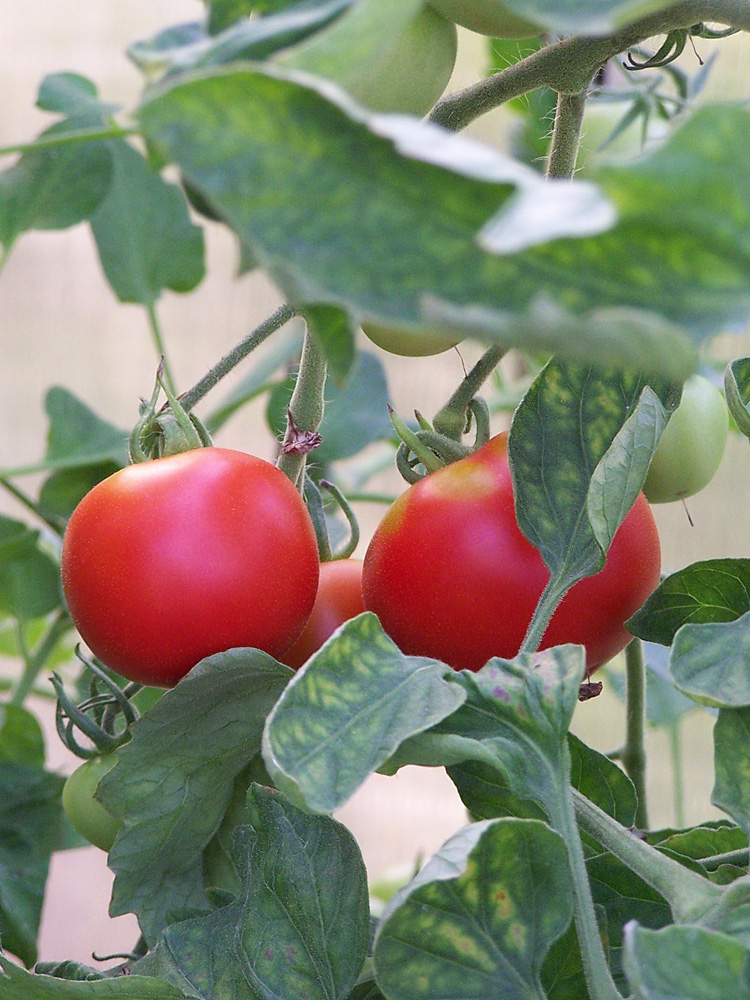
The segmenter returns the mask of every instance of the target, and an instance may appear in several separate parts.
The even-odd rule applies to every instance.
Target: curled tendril
[[[675,61],[683,52],[691,33],[691,29],[676,29],[667,35],[665,41],[656,53],[642,62],[637,61],[631,52],[628,52],[624,65],[627,70],[634,71],[663,67]]]
[[[75,754],[84,759],[89,759],[114,750],[130,739],[129,728],[139,718],[139,714],[131,699],[143,686],[132,682],[122,689],[95,661],[84,657],[78,646],[75,653],[91,673],[88,698],[76,705],[65,690],[59,675],[53,672],[52,683],[57,696],[56,717],[56,728],[62,742]],[[84,747],[77,738],[77,731],[87,737],[92,745]]]

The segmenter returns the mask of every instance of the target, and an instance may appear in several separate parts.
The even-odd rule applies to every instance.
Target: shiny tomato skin
[[[515,516],[506,433],[496,436],[474,454],[432,474],[400,495],[376,530],[364,560],[363,591],[366,608],[377,614],[384,629],[406,654],[435,657],[457,669],[479,670],[491,656],[511,658],[517,655],[539,597],[550,576],[539,554],[518,528]],[[622,625],[643,603],[659,582],[660,552],[658,533],[648,504],[641,493],[616,534],[602,571],[575,584],[555,613],[545,633],[542,648],[569,642],[586,646],[588,670],[594,670],[620,651],[632,638]]]
[[[319,561],[313,527],[303,501],[290,481],[270,463],[241,452],[217,448],[204,448],[124,468],[93,488],[74,511],[62,543],[62,585],[70,613],[86,645],[109,667],[131,680],[154,686],[172,686],[202,658],[233,647],[252,646],[278,658],[300,635],[312,608],[317,590]]]
[[[320,648],[341,625],[365,611],[362,593],[362,560],[342,559],[321,564],[318,591],[311,615],[302,633],[295,643],[281,658],[281,662],[297,670]]]

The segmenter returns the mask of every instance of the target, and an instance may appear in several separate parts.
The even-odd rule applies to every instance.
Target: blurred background
[[[127,428],[137,420],[139,397],[150,395],[157,361],[143,308],[118,304],[104,279],[88,229],[82,226],[62,233],[36,233],[22,236],[0,275],[0,469],[29,463],[44,454],[46,426],[42,400],[49,385],[63,385],[108,421]],[[124,54],[125,46],[166,26],[200,18],[203,6],[193,0],[139,0],[119,5],[90,0],[50,5],[48,0],[4,0],[0,8],[0,147],[29,140],[50,121],[34,107],[38,86],[45,74],[69,70],[91,77],[104,97],[132,108],[139,94],[140,76]],[[281,302],[275,289],[257,273],[235,280],[237,257],[234,241],[217,226],[208,225],[208,278],[189,296],[166,295],[156,306],[179,389],[185,389]],[[406,769],[394,778],[374,776],[339,815],[359,839],[372,878],[433,853],[466,819],[452,784],[442,771]],[[99,954],[131,948],[138,934],[133,918],[107,919],[111,879],[104,854],[93,847],[55,855],[43,920],[40,959],[90,961],[92,948]],[[750,503],[750,450],[745,440],[733,435],[719,474],[705,491],[688,502],[692,526],[681,504],[662,506],[655,511],[662,539],[665,572],[706,557],[750,557],[750,539],[743,516]],[[395,359],[370,346],[387,368],[392,403],[403,415],[419,409],[429,415],[443,403],[481,349],[465,343],[460,350],[429,359]],[[710,805],[712,774],[711,715],[694,709],[678,723],[685,775],[683,813],[686,824],[717,815]],[[700,99],[750,99],[749,48],[746,39],[735,37],[719,43],[699,41],[682,56],[681,64],[690,75],[699,71],[701,59],[719,53]],[[674,731],[649,730],[649,783],[653,826],[676,823],[672,768]],[[606,753],[623,739],[623,711],[611,680],[600,698],[579,706],[574,729],[583,739]],[[273,458],[274,446],[260,403],[246,408],[223,429],[217,443]],[[464,32],[452,90],[478,79],[487,56],[487,40]],[[508,149],[515,116],[500,110],[473,124],[470,133],[502,149]],[[715,340],[711,355],[721,362],[748,352],[744,331],[733,331]],[[76,765],[49,725],[49,765],[66,774]],[[359,509],[365,542],[383,510],[367,505]],[[386,472],[375,485],[393,491],[400,489],[399,477]],[[21,510],[5,497],[0,497],[1,512],[21,517]],[[51,724],[53,703],[40,703],[39,710]],[[225,394],[242,376],[242,367],[219,392]]]

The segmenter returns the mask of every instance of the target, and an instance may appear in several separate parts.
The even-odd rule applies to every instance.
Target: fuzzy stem
[[[320,344],[308,327],[305,334],[299,369],[295,386],[289,406],[290,420],[280,454],[276,465],[292,482],[301,487],[303,483],[307,454],[297,450],[285,451],[283,447],[292,441],[295,426],[304,433],[316,433],[322,421],[324,406],[324,393],[327,368],[326,359]]]
[[[147,305],[147,312],[151,334],[157,354],[160,359],[160,368],[165,385],[168,386],[172,393],[176,393],[175,382],[169,361],[166,354],[165,345],[154,304]]]
[[[750,0],[683,0],[641,19],[611,34],[596,37],[572,36],[547,46],[520,61],[466,89],[439,102],[430,116],[431,120],[455,131],[463,129],[480,116],[514,98],[544,86],[563,94],[579,94],[602,66],[620,53],[658,35],[665,34],[676,28],[686,28],[703,21],[722,24],[750,32]]]
[[[571,178],[574,172],[578,154],[583,116],[588,90],[588,87],[577,94],[559,94],[558,98],[552,139],[549,154],[546,174],[548,178]]]
[[[525,637],[519,650],[519,654],[537,651],[541,643],[547,627],[553,615],[569,588],[556,585],[554,580],[550,580],[542,594],[534,612]]]
[[[685,825],[684,802],[684,792],[681,735],[679,721],[677,719],[669,728],[669,738],[673,786],[673,798],[675,825],[681,829]]]
[[[568,851],[569,865],[575,901],[575,921],[590,1000],[623,1000],[614,982],[608,965],[599,930],[580,835],[577,824],[571,786],[566,784],[558,806],[550,816],[554,828],[562,836]],[[567,745],[564,753],[568,754]]]
[[[506,352],[506,348],[494,345],[487,349],[459,385],[448,401],[435,416],[433,423],[435,429],[444,435],[458,441],[463,433],[466,423],[466,410],[486,380],[493,372]]]
[[[296,311],[287,305],[283,305],[267,319],[242,340],[190,389],[180,396],[180,401],[184,410],[188,412],[213,388],[246,357],[276,331],[296,315]]]
[[[651,846],[620,824],[574,788],[573,793],[576,816],[580,826],[653,888],[662,895],[670,906],[676,922],[687,923],[696,921],[717,904],[722,894],[722,889]]]
[[[626,730],[625,741],[621,756],[621,760],[625,771],[635,786],[638,800],[635,822],[638,828],[644,830],[649,828],[646,789],[646,765],[647,761],[645,747],[646,695],[646,677],[642,643],[639,639],[632,639],[626,650],[627,704],[626,711]]]

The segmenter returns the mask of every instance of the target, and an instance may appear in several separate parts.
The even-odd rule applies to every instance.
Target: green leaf
[[[447,766],[470,760],[483,762],[500,771],[514,796],[540,803],[550,815],[559,815],[561,794],[569,787],[570,765],[567,735],[584,669],[584,652],[580,646],[558,646],[533,654],[524,654],[512,660],[493,659],[477,673],[462,671],[454,676],[466,693],[466,701],[452,715],[426,732],[405,741],[388,765],[395,767],[411,763],[429,766]]]
[[[58,562],[41,546],[39,531],[29,529],[24,523],[0,516],[0,615],[10,615],[22,621],[43,617],[61,605],[61,599]]]
[[[677,687],[698,702],[715,707],[735,708],[750,705],[750,678],[746,667],[750,653],[750,611],[735,621],[715,624],[689,624],[682,627],[675,636],[670,656],[670,674]]]
[[[237,22],[250,16],[256,6],[253,0],[209,0],[209,12],[208,29],[211,34],[217,34]]]
[[[52,473],[42,484],[37,502],[39,512],[47,519],[64,523],[68,520],[81,499],[97,484],[123,467],[120,463],[106,461],[74,468],[63,468]]]
[[[340,388],[330,376],[325,385],[325,408],[320,430],[322,442],[310,458],[314,466],[324,466],[328,463],[352,457],[375,441],[392,438],[394,432],[388,413],[389,393],[384,369],[378,358],[366,352],[359,352],[354,366],[346,383]],[[286,428],[287,410],[296,379],[292,378],[277,386],[270,396],[266,415],[270,428],[278,439],[282,438]]]
[[[739,358],[731,362],[727,367],[725,372],[724,383],[727,405],[738,429],[745,437],[750,437],[750,412],[747,407],[750,402],[750,358]]]
[[[119,300],[152,306],[165,288],[180,292],[190,291],[201,281],[205,273],[203,231],[191,222],[185,198],[177,185],[166,182],[150,168],[143,156],[122,140],[110,144],[113,166],[113,174],[109,193],[90,220],[105,274]]]
[[[601,230],[612,219],[593,187],[582,184],[547,185],[534,171],[427,123],[396,116],[370,119],[342,97],[334,104],[332,88],[317,93],[310,78],[283,77],[280,70],[235,67],[160,91],[143,105],[139,116],[148,138],[174,158],[185,175],[219,210],[296,307],[345,308],[352,320],[425,331],[441,328],[538,349],[572,351],[588,360],[664,369],[680,380],[694,368],[693,354],[682,335],[663,320],[632,310],[639,302],[631,281],[624,284],[609,275],[613,247],[599,248],[596,240],[554,241],[542,249],[512,252],[560,236]],[[492,245],[502,247],[502,257],[483,252],[477,241],[480,230],[499,212]],[[675,312],[675,296],[653,295],[649,284],[648,308],[666,303]],[[691,273],[689,285],[680,288],[680,303],[703,287]],[[586,259],[580,268],[568,265],[579,249]],[[624,272],[623,245],[615,256],[617,269]],[[709,326],[715,328],[717,306],[712,298]],[[671,288],[677,277],[656,268]],[[607,271],[607,282],[597,283],[597,269]],[[668,242],[659,214],[661,247]],[[224,128],[225,114],[232,114],[233,130]],[[724,314],[730,302],[722,281]],[[555,298],[567,308],[546,305]],[[635,253],[630,232],[627,254]],[[701,311],[701,330],[708,319]],[[750,301],[743,293],[743,310]]]
[[[419,1000],[446,996],[456,1000],[485,1000],[489,997],[501,997],[505,1000],[546,1000],[540,979],[541,968],[550,945],[565,932],[574,911],[565,844],[559,836],[538,820],[504,819],[473,824],[453,837],[386,909],[376,937],[374,953],[377,980],[390,1000]]]
[[[118,762],[99,785],[98,794],[107,810],[125,822],[110,855],[110,864],[116,875],[112,905],[112,915],[134,912],[148,941],[153,942],[171,916],[208,909],[202,870],[202,853],[219,828],[232,799],[235,779],[258,752],[264,720],[292,672],[259,650],[237,649],[206,658],[159,700],[131,729],[132,740],[120,749]]]
[[[15,165],[0,173],[0,240],[7,252],[22,233],[31,230],[59,230],[71,227],[89,218],[96,210],[109,188],[112,166],[109,150],[103,142],[89,142],[47,149],[32,150],[24,153]],[[57,125],[43,133],[42,138],[50,138],[67,126]]]
[[[651,831],[647,837],[648,842],[657,847],[662,851],[679,860],[697,862],[713,856],[748,848],[748,835],[742,828],[724,820],[705,823],[686,830],[677,830]],[[706,869],[701,864],[693,864],[693,869],[707,874]]]
[[[587,869],[594,901],[603,916],[603,935],[609,946],[609,964],[616,982],[626,993],[624,972],[622,968],[624,929],[629,920],[637,920],[640,924],[656,929],[672,922],[672,915],[669,905],[657,892],[623,863],[609,853],[587,859]]]
[[[625,954],[625,970],[636,1000],[676,1000],[748,1000],[750,996],[750,952],[743,946],[726,935],[693,926],[671,926],[654,932],[631,924],[626,931]]]
[[[633,827],[637,801],[635,790],[629,778],[615,763],[587,746],[572,734],[567,734],[571,761],[571,784],[625,827]],[[448,773],[456,786],[463,802],[475,818],[486,819],[508,815],[524,818],[545,818],[545,814],[531,802],[513,796],[501,774],[494,768],[478,761],[470,760],[448,768]]]
[[[0,761],[42,768],[45,762],[45,744],[43,731],[36,717],[26,709],[12,704],[0,704]]]
[[[240,20],[220,27],[220,19],[227,20],[245,0],[218,0],[225,5],[218,18],[209,21],[209,36],[201,25],[193,23],[167,28],[150,39],[132,44],[127,53],[150,80],[164,72],[172,75],[207,66],[215,66],[242,60],[263,60],[278,50],[300,41],[326,25],[356,0],[319,0],[313,3],[299,4],[299,9],[280,11],[278,16]]]
[[[677,405],[678,395],[670,384],[651,381],[660,399],[641,376],[615,372],[597,372],[590,367],[553,359],[541,372],[516,410],[511,428],[509,450],[513,478],[517,520],[524,534],[539,550],[552,575],[551,587],[563,592],[580,579],[600,571],[613,536],[638,495],[667,417],[667,409]]]
[[[626,623],[629,630],[643,640],[668,646],[672,644],[678,631],[683,625],[732,622],[750,610],[750,559],[714,559],[693,564],[672,574],[662,581],[640,610]]]
[[[347,801],[367,776],[385,762],[404,739],[426,730],[456,710],[465,697],[460,685],[452,683],[452,669],[432,659],[404,656],[382,630],[375,616],[367,612],[347,623],[298,671],[269,716],[262,742],[266,765],[277,787],[311,811],[323,813],[331,812]]]
[[[155,953],[136,965],[137,971],[154,971],[178,985],[189,982],[193,997],[283,997],[287,1000],[345,1000],[356,981],[366,955],[369,938],[366,871],[354,838],[342,825],[327,817],[311,816],[294,808],[277,793],[254,785],[247,796],[253,826],[239,827],[233,838],[232,857],[243,887],[238,900],[209,915],[169,926]]]
[[[714,752],[715,782],[712,794],[712,802],[735,820],[746,834],[750,835],[750,708],[736,709],[720,709],[714,729]]]
[[[44,975],[33,975],[15,966],[0,955],[0,1000],[118,1000],[181,1000],[195,994],[186,994],[162,980],[135,975],[103,979],[91,982],[73,982]]]
[[[671,4],[670,0],[555,0],[554,4],[545,0],[503,0],[503,4],[510,11],[543,27],[563,33],[580,34],[607,34],[648,14],[668,8]]]
[[[61,818],[60,795],[64,779],[39,767],[3,760],[0,764],[0,932],[3,948],[17,956],[27,965],[32,965],[36,959],[36,941],[51,853],[57,847]],[[3,980],[0,976],[0,998],[13,995],[4,991]]]
[[[67,116],[77,125],[88,119],[92,125],[103,123],[107,117],[118,109],[118,105],[100,101],[96,86],[93,82],[80,74],[69,72],[61,72],[46,76],[40,86],[37,99],[37,107],[48,112],[57,113]]]

